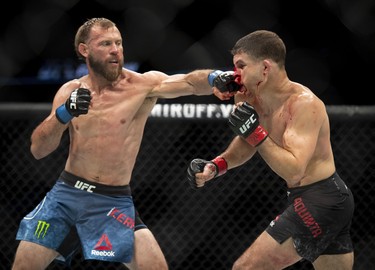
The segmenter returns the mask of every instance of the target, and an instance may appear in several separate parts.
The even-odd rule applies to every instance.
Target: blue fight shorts
[[[133,256],[134,236],[136,213],[129,185],[121,186],[109,186],[92,182],[63,171],[53,187],[35,209],[25,216],[22,220],[15,239],[32,242],[58,251],[61,255],[57,259],[69,265],[74,254],[81,245],[84,259],[89,260],[97,260],[129,263]]]
[[[343,254],[353,252],[353,247],[350,233],[351,223],[355,205],[352,193],[336,172],[332,176],[324,180],[305,186],[287,189],[288,199],[289,205],[284,212],[271,222],[266,231],[280,244],[292,236],[297,253],[303,258],[313,263],[320,255]]]

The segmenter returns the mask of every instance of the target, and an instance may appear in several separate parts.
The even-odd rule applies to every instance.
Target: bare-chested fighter
[[[141,74],[124,68],[123,41],[119,30],[113,22],[105,18],[94,18],[85,22],[78,30],[75,37],[75,48],[77,55],[85,61],[88,69],[88,75],[65,83],[57,92],[54,98],[51,113],[33,132],[31,138],[31,151],[36,159],[44,158],[58,148],[64,131],[69,129],[70,139],[69,155],[64,169],[56,183],[36,208],[22,219],[16,238],[20,240],[12,270],[28,269],[44,269],[56,258],[69,264],[75,252],[81,245],[84,259],[122,262],[130,269],[152,269],[159,270],[168,269],[168,264],[153,234],[141,220],[134,206],[129,185],[142,138],[146,121],[158,98],[173,98],[186,95],[209,95],[213,93],[213,88],[208,79],[217,76],[210,70],[197,70],[187,74],[168,75],[157,71],[152,71]],[[234,84],[233,70],[219,75],[222,80],[222,91],[234,91],[238,84]]]
[[[233,58],[236,74],[244,88],[235,94],[235,107],[228,120],[229,126],[237,135],[225,151],[212,160],[194,159],[188,167],[188,180],[196,189],[204,186],[205,182],[224,174],[227,170],[240,166],[249,160],[258,152],[272,170],[285,180],[288,188],[288,199],[289,205],[284,212],[274,219],[265,230],[234,264],[233,270],[248,270],[283,269],[303,259],[310,261],[317,270],[352,270],[354,258],[350,230],[354,207],[353,195],[337,172],[330,140],[330,124],[324,103],[307,87],[296,82],[289,80],[285,68],[286,48],[284,43],[275,32],[260,30],[251,33],[238,40],[232,50]],[[249,181],[254,180],[249,176]]]

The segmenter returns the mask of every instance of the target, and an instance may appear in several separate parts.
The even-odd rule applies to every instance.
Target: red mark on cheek
[[[236,69],[238,68],[234,67],[234,71],[235,81],[236,82],[239,84],[243,84],[241,82],[241,77],[240,72]]]

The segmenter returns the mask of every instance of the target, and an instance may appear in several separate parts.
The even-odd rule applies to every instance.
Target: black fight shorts
[[[352,252],[353,248],[350,233],[351,222],[354,210],[354,199],[350,190],[345,184],[338,174],[335,173],[327,179],[302,187],[291,188],[287,190],[288,200],[288,206],[285,211],[274,219],[265,230],[280,244],[292,236],[297,253],[303,258],[313,263],[320,255],[344,254]]]

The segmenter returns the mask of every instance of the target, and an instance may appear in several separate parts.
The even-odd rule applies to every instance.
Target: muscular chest
[[[292,117],[289,111],[285,110],[282,108],[280,109],[275,111],[270,114],[264,115],[266,114],[262,114],[260,117],[260,122],[264,128],[268,131],[269,135],[273,138],[274,141],[280,145],[282,145],[282,139],[285,132],[292,119]]]
[[[88,114],[83,117],[78,117],[74,123],[75,130],[85,130],[85,134],[89,136],[106,136],[128,132],[134,126],[134,122],[137,122],[135,126],[143,126],[153,106],[145,96],[135,91],[105,91],[99,94],[93,92],[91,103]]]

